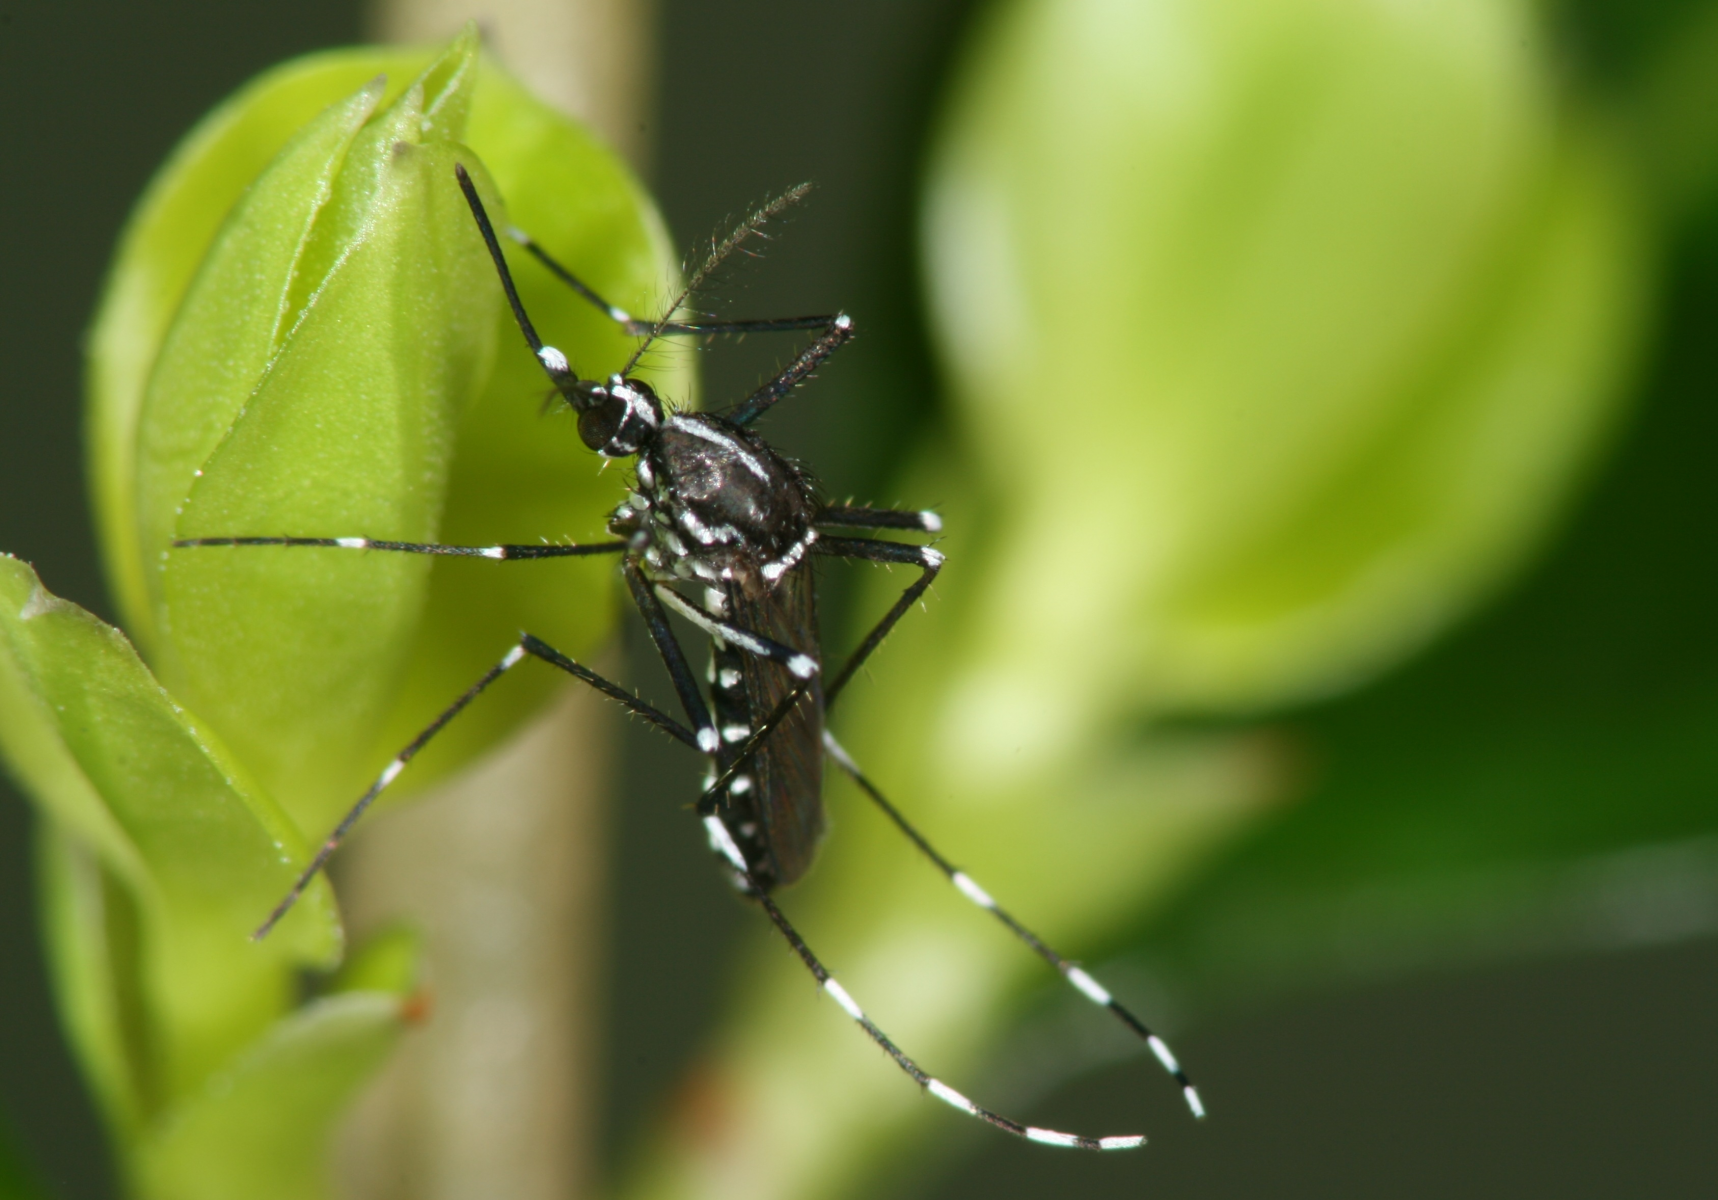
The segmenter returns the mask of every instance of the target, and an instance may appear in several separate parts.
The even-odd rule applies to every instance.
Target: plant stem
[[[477,19],[488,49],[545,100],[588,124],[638,169],[644,166],[650,149],[646,136],[654,79],[654,4],[646,0],[407,0],[372,0],[369,27],[378,40],[397,42],[432,42],[452,36],[468,19]]]
[[[591,1178],[591,1082],[604,872],[602,825],[606,751],[612,721],[593,692],[570,691],[508,744],[432,795],[384,816],[354,844],[338,880],[342,904],[357,937],[399,920],[423,930],[429,1013],[358,1108],[341,1146],[341,1171],[349,1194],[372,1200],[445,1200],[484,1196],[561,1200],[585,1193]]]

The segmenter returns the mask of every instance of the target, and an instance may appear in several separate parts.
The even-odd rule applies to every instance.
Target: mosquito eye
[[[579,415],[579,429],[581,438],[589,448],[609,457],[634,455],[661,423],[662,411],[660,402],[648,385],[636,381],[618,378],[605,389],[593,390],[594,404]]]
[[[607,452],[626,419],[628,407],[623,399],[610,394],[601,398],[591,407],[580,413],[578,419],[578,431],[581,439],[589,449],[602,453]]]

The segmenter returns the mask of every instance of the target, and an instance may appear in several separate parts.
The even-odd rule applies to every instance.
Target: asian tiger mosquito
[[[944,558],[932,548],[874,538],[825,536],[829,528],[939,532],[942,522],[933,512],[823,505],[808,474],[776,453],[750,426],[854,335],[848,315],[759,320],[677,322],[671,318],[712,269],[806,190],[797,187],[749,216],[709,256],[659,321],[642,321],[608,303],[518,229],[506,232],[539,263],[641,342],[624,368],[604,381],[579,378],[562,352],[542,341],[521,304],[494,226],[462,165],[455,172],[521,332],[558,394],[576,413],[580,440],[603,458],[632,458],[636,487],[608,521],[616,541],[588,544],[463,546],[376,540],[364,537],[241,536],[177,539],[174,547],[293,546],[477,557],[505,561],[617,553],[626,584],[671,679],[688,723],[684,724],[527,633],[393,759],[332,832],[255,936],[261,938],[285,915],[363,813],[426,743],[497,679],[528,656],[540,659],[584,681],[672,738],[709,757],[712,771],[696,805],[710,841],[740,891],[758,903],[824,991],[920,1086],[949,1105],[1019,1137],[1046,1145],[1117,1151],[1144,1145],[1144,1135],[1091,1137],[1030,1126],[983,1108],[929,1074],[892,1042],[830,973],[774,902],[773,891],[805,875],[823,831],[822,758],[826,753],[959,891],[1057,969],[1073,987],[1141,1037],[1178,1085],[1195,1117],[1205,1115],[1200,1096],[1166,1044],[1086,971],[1054,951],[927,842],[864,774],[824,726],[826,713],[855,673],[936,577]],[[650,343],[662,336],[794,331],[821,331],[791,364],[738,405],[723,412],[674,411],[631,372]],[[921,571],[826,685],[819,658],[812,555],[918,566]],[[712,638],[707,705],[667,616],[673,610]],[[682,592],[686,585],[703,586],[702,604]]]

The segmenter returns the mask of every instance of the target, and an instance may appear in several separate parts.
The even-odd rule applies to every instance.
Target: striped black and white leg
[[[424,747],[489,686],[527,657],[536,657],[584,681],[672,737],[689,746],[698,747],[698,740],[691,730],[659,710],[530,634],[523,634],[517,644],[396,754],[324,841],[286,895],[253,934],[253,940],[263,938],[286,915],[366,811]]]
[[[939,514],[931,510],[899,510],[847,504],[827,506],[820,510],[812,523],[821,528],[893,529],[927,533],[940,533],[944,526]]]
[[[791,363],[728,414],[729,419],[738,426],[748,426],[775,404],[813,376],[825,360],[849,341],[854,335],[853,321],[841,312],[830,319],[824,332]]]
[[[742,880],[819,985],[901,1069],[930,1094],[954,1108],[1016,1136],[1044,1145],[1100,1151],[1128,1150],[1145,1145],[1146,1137],[1140,1134],[1093,1137],[1028,1125],[984,1108],[924,1070],[900,1048],[866,1014],[849,992],[836,980],[766,892],[758,888],[747,867],[741,851],[719,816],[712,814],[704,817],[711,841]]]
[[[707,755],[715,755],[722,744],[718,731],[677,638],[674,634],[656,590],[631,561],[623,561],[622,572],[630,593],[669,675],[687,718],[694,730],[696,749]]]
[[[944,562],[944,556],[934,548],[874,539],[839,537],[821,537],[813,549],[820,555],[853,559],[887,564],[896,563],[920,567],[921,576],[905,589],[892,607],[864,638],[837,675],[826,685],[824,697],[825,710],[832,705],[849,681],[881,644],[901,618],[932,584]]]
[[[877,540],[849,538],[822,538],[816,544],[818,554],[919,566],[922,573],[864,638],[823,694],[825,712],[839,692],[875,651],[902,616],[926,591],[942,566],[943,556],[932,548]],[[706,786],[697,804],[700,814],[712,813],[723,790],[736,778],[776,728],[791,713],[810,686],[811,680],[808,675],[761,721],[754,724],[747,739]],[[884,512],[902,518],[921,514],[894,513],[890,510],[847,510],[866,513]]]
[[[666,584],[655,584],[653,593],[666,605],[711,636],[756,657],[781,664],[799,679],[808,679],[817,674],[820,668],[815,658],[728,621],[690,600]]]
[[[998,904],[986,890],[940,854],[861,771],[832,734],[825,730],[823,739],[830,756],[924,856],[944,874],[962,895],[1002,923],[1007,929],[1060,972],[1075,989],[1092,1002],[1110,1011],[1120,1022],[1145,1041],[1162,1066],[1179,1085],[1188,1108],[1195,1117],[1205,1117],[1205,1108],[1197,1089],[1166,1043],[1132,1012],[1117,1001],[1111,993],[1082,968],[1060,955]]]
[[[764,720],[751,728],[733,727],[741,743],[721,758],[720,769],[707,780],[695,806],[696,811],[702,816],[716,811],[721,797],[731,785],[743,792],[751,783],[741,784],[742,774],[766,741],[802,700],[815,683],[815,676],[802,680],[782,698]]]
[[[645,348],[657,337],[668,335],[736,334],[822,329],[826,332],[813,349],[834,337],[837,345],[851,336],[851,320],[842,314],[790,318],[700,322],[676,322],[668,319],[703,278],[748,239],[759,234],[764,223],[804,194],[803,188],[793,190],[750,215],[729,237],[717,245],[661,321],[645,321],[610,303],[556,261],[522,231],[509,228],[508,235],[565,284],[632,335],[644,339],[620,374],[628,375]],[[455,175],[495,265],[517,325],[556,389],[569,400],[578,378],[562,351],[543,343],[523,307],[492,222],[466,170],[456,164]],[[797,363],[752,398],[756,402],[772,385],[800,370],[780,393],[784,395],[815,367]],[[778,396],[757,405],[759,413]]]
[[[312,547],[392,552],[451,557],[470,557],[498,561],[513,561],[592,556],[622,552],[627,543],[619,541],[585,544],[503,544],[483,546],[424,543],[353,537],[244,536],[240,537],[206,537],[177,539],[172,544],[175,548],[280,546],[287,547]]]
[[[800,331],[825,328],[834,320],[830,314],[789,318],[678,322],[654,322],[637,318],[624,309],[610,303],[550,255],[524,231],[510,226],[506,231],[509,238],[525,250],[557,278],[632,336],[743,334],[762,332]]]

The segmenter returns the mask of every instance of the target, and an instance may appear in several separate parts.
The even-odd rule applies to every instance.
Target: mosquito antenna
[[[734,228],[724,240],[712,246],[711,250],[637,348],[621,372],[622,376],[629,375],[645,352],[673,323],[673,317],[690,296],[699,290],[712,273],[747,241],[756,236],[763,236],[763,226],[809,194],[811,183],[802,183],[787,190],[754,211]]]

